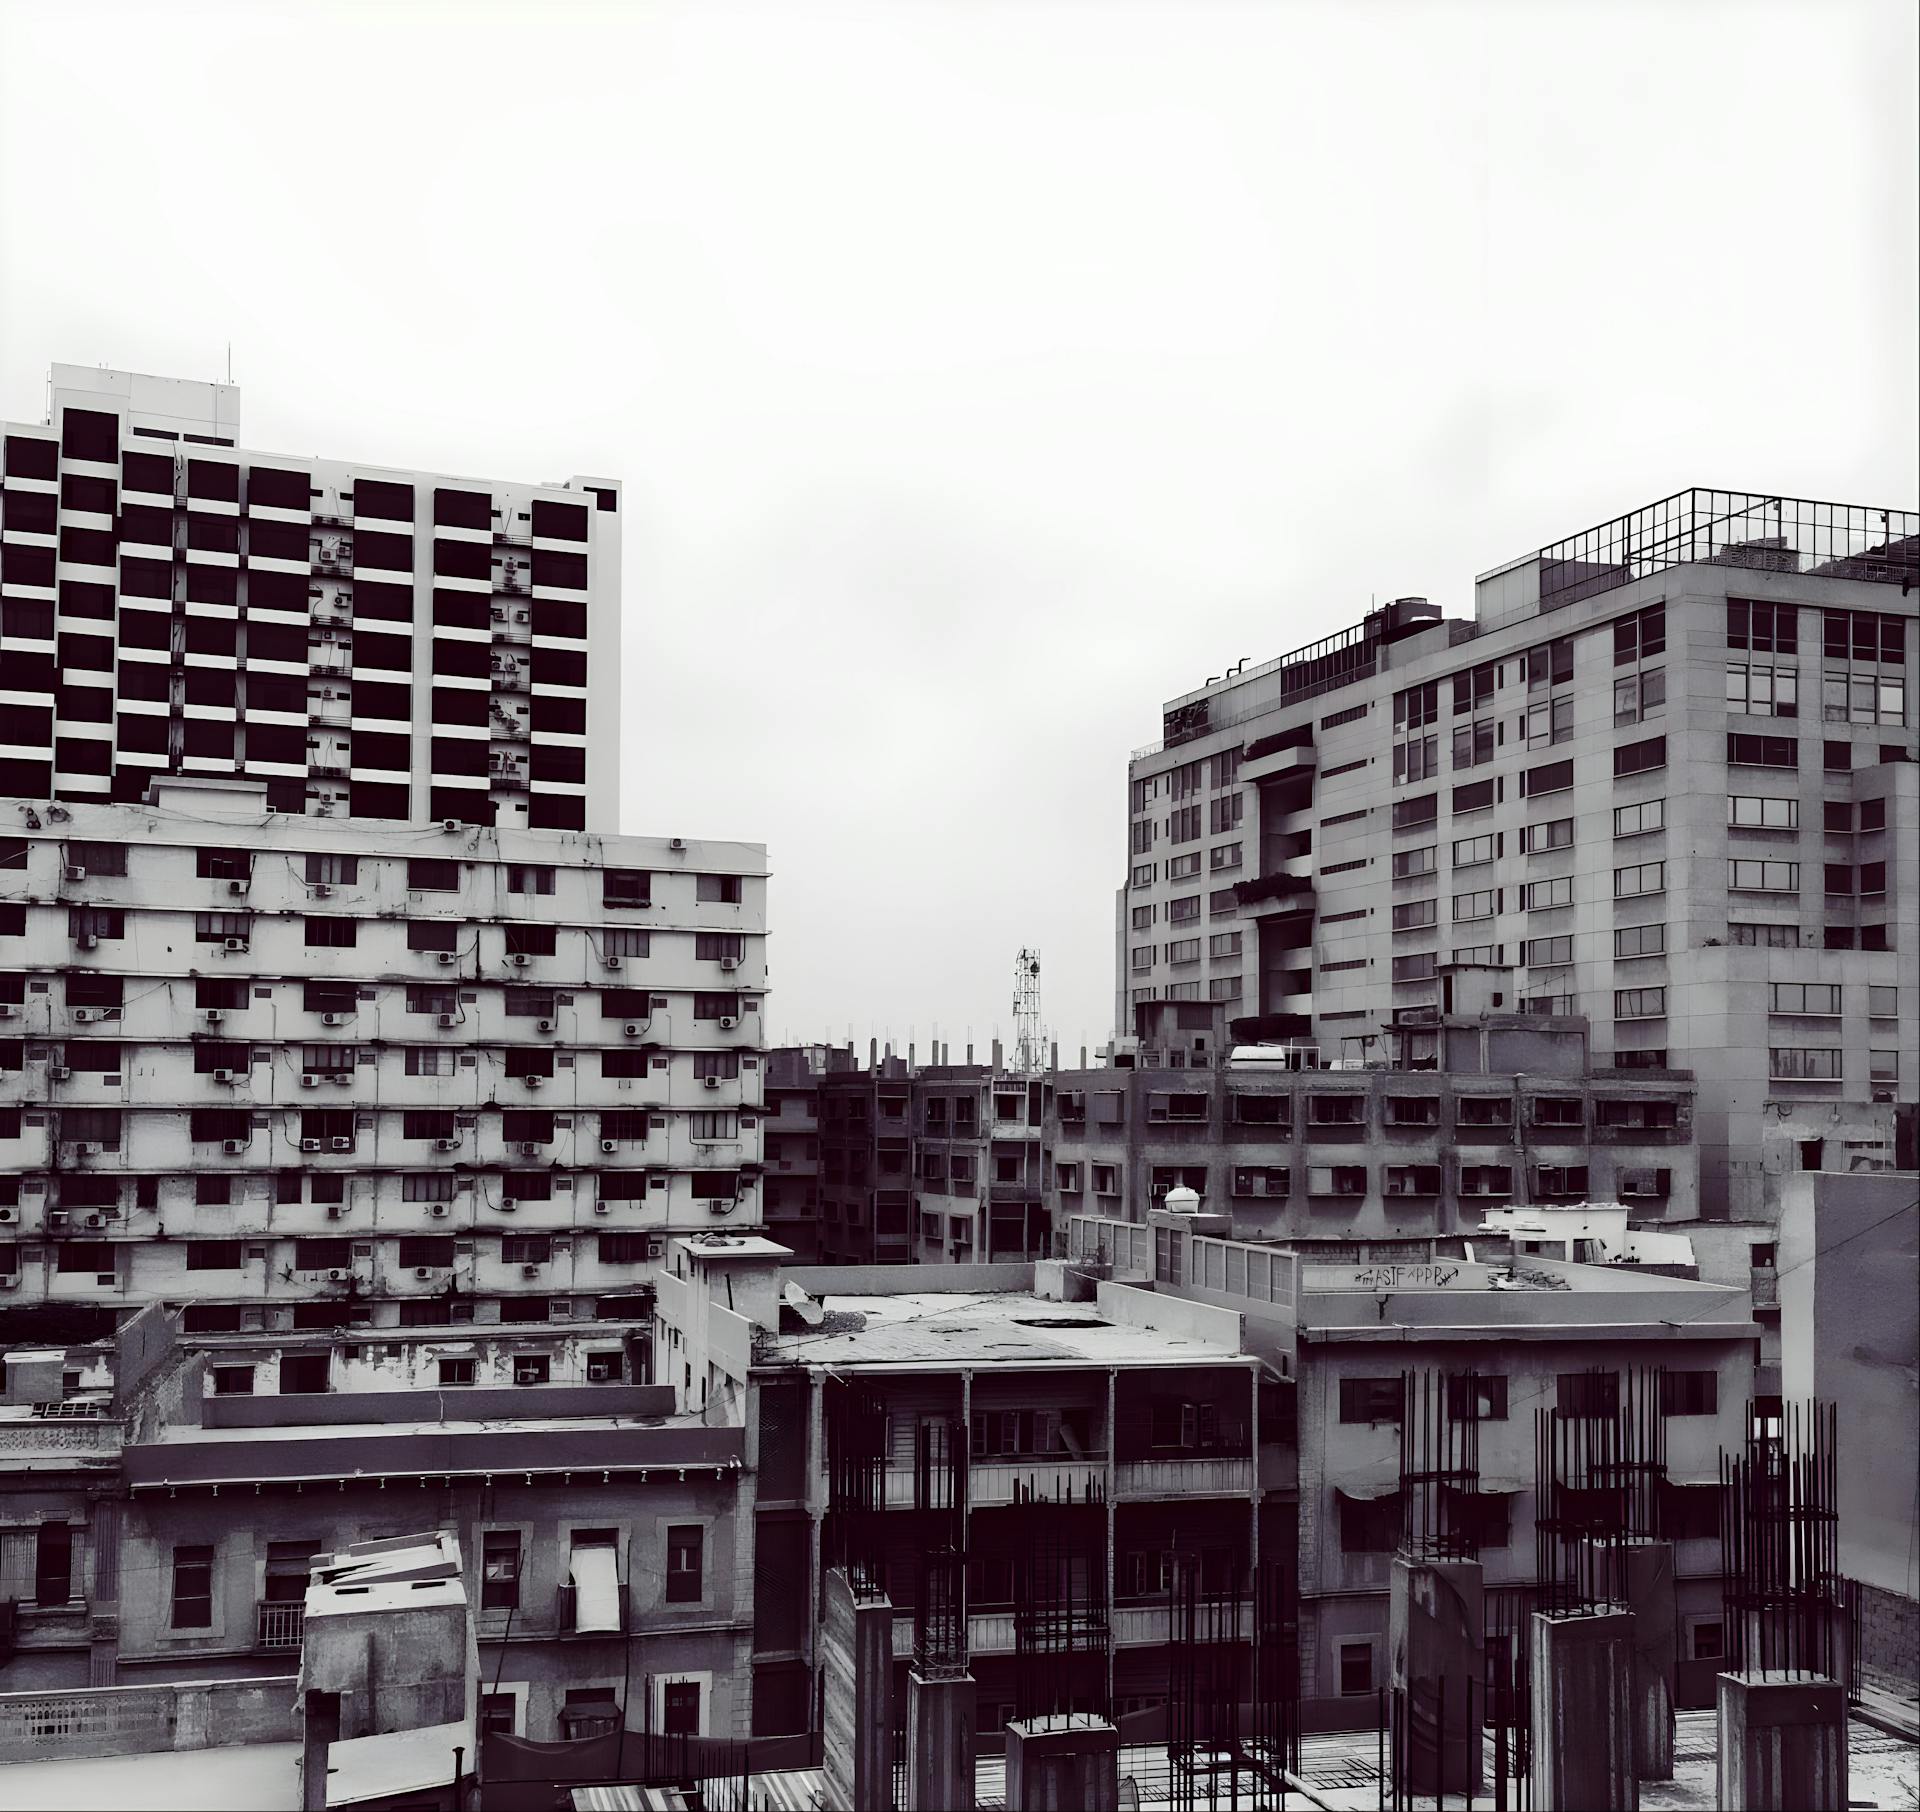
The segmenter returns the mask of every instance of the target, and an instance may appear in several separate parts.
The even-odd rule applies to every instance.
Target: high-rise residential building
[[[1764,1221],[1778,1214],[1780,1169],[1891,1162],[1898,1120],[1915,1112],[1920,1035],[1920,768],[1914,765],[1920,517],[1911,512],[1699,490],[1681,493],[1509,562],[1477,580],[1474,617],[1453,621],[1423,599],[1402,599],[1310,647],[1212,682],[1165,705],[1162,740],[1131,757],[1128,875],[1119,900],[1115,1022],[1124,1039],[1142,1003],[1220,1003],[1253,1035],[1312,1043],[1321,1059],[1375,1060],[1387,1028],[1446,1011],[1446,966],[1506,972],[1489,1006],[1590,1020],[1595,1065],[1632,1074],[1696,1071],[1702,1214]]]
[[[259,779],[275,812],[418,822],[444,819],[509,828],[618,830],[620,488],[612,479],[535,483],[454,477],[334,458],[247,451],[240,442],[238,388],[56,364],[44,423],[4,425],[4,509],[0,513],[0,796],[138,803],[155,774]]]
[[[272,814],[257,782],[157,779],[144,806],[0,800],[0,1289],[0,1302],[115,1311],[158,1300],[183,1305],[189,1333],[640,1315],[670,1234],[759,1222],[765,850],[758,845],[455,825],[448,829]]]

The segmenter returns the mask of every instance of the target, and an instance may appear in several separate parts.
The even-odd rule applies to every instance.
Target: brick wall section
[[[1857,1584],[1859,1599],[1860,1663],[1867,1669],[1911,1683],[1920,1680],[1920,1601],[1861,1582]]]

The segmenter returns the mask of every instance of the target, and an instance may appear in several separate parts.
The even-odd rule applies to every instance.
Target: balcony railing
[[[298,1650],[302,1644],[305,1607],[303,1602],[263,1601],[257,1604],[256,1648],[275,1650]]]
[[[1017,1497],[1032,1497],[1054,1502],[1087,1500],[1091,1492],[1104,1489],[1107,1467],[1105,1456],[1090,1456],[1080,1459],[1061,1459],[1050,1456],[972,1461],[969,1476],[969,1500],[973,1506],[994,1506],[1015,1503]]]
[[[1250,1456],[1230,1457],[1196,1455],[1184,1458],[1160,1458],[1120,1462],[1115,1473],[1116,1493],[1122,1497],[1186,1496],[1195,1494],[1218,1495],[1247,1495],[1253,1488],[1253,1462]]]

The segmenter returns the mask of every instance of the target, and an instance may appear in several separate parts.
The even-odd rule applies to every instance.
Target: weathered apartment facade
[[[310,1563],[358,1542],[392,1540],[431,1527],[452,1536],[464,1557],[481,1660],[481,1727],[544,1740],[594,1734],[620,1725],[699,1735],[745,1734],[750,1715],[752,1489],[742,1428],[673,1414],[673,1392],[645,1383],[646,1322],[611,1323],[590,1328],[401,1332],[345,1343],[330,1335],[191,1336],[158,1307],[130,1322],[117,1343],[49,1357],[102,1387],[102,1414],[84,1419],[54,1415],[63,1386],[53,1370],[37,1385],[27,1354],[0,1415],[0,1691],[52,1690],[161,1681],[266,1679],[287,1674],[299,1658]]]
[[[1426,1257],[1472,1233],[1485,1207],[1525,1203],[1621,1200],[1645,1220],[1692,1219],[1697,1213],[1697,1164],[1692,1135],[1697,1084],[1690,1072],[1594,1069],[1586,1020],[1490,1009],[1505,983],[1497,970],[1446,971],[1454,1013],[1435,1013],[1382,1031],[1374,1067],[1297,1070],[1279,1062],[1220,1061],[1226,1031],[1218,1008],[1157,1002],[1137,1010],[1146,1032],[1132,1067],[1055,1073],[1048,1129],[1056,1226],[1081,1213],[1142,1220],[1176,1188],[1192,1189],[1206,1210],[1229,1216],[1236,1235],[1370,1256]],[[1186,1016],[1212,1028],[1179,1025]]]
[[[1246,1346],[1284,1379],[1299,1454],[1295,1561],[1302,1696],[1327,1723],[1370,1721],[1374,1694],[1390,1682],[1390,1565],[1411,1530],[1400,1438],[1410,1379],[1440,1379],[1456,1414],[1477,1424],[1477,1477],[1445,1506],[1454,1529],[1470,1529],[1487,1588],[1489,1672],[1514,1660],[1512,1645],[1538,1581],[1536,1410],[1602,1423],[1617,1419],[1639,1373],[1656,1393],[1663,1453],[1651,1533],[1675,1544],[1679,1704],[1710,1705],[1727,1649],[1721,1597],[1720,1452],[1740,1452],[1747,1433],[1757,1330],[1743,1289],[1615,1266],[1502,1256],[1498,1239],[1476,1247],[1476,1263],[1322,1263],[1316,1254],[1223,1237],[1223,1220],[1155,1211],[1144,1224],[1076,1214],[1067,1222],[1068,1265],[1232,1312]]]
[[[251,452],[239,446],[238,388],[56,364],[45,423],[6,423],[0,511],[0,796],[138,804],[154,775],[178,773],[261,780],[275,812],[411,822],[447,819],[504,827],[610,831],[619,825],[620,488],[613,480],[577,478],[561,485],[458,478],[343,460]]]
[[[1920,768],[1913,763],[1920,523],[1912,513],[1694,490],[1634,512],[1483,575],[1472,620],[1446,620],[1423,599],[1399,600],[1338,635],[1168,702],[1162,740],[1131,758],[1128,879],[1117,899],[1116,1032],[1129,1038],[1141,1003],[1216,1003],[1333,1057],[1371,1058],[1384,1025],[1438,1007],[1447,963],[1503,967],[1522,1011],[1589,1018],[1597,1068],[1696,1072],[1704,1215],[1767,1220],[1778,1209],[1779,1175],[1824,1140],[1828,1163],[1884,1162],[1920,1094],[1920,958],[1909,930],[1920,894]]]
[[[149,806],[13,802],[0,838],[0,1303],[78,1303],[114,1311],[156,1300],[185,1304],[193,1331],[565,1318],[630,1313],[672,1233],[759,1220],[765,859],[760,846],[483,827],[407,827],[268,812],[257,782],[155,782]]]
[[[794,1252],[796,1263],[813,1263],[817,1255],[820,1208],[819,1100],[821,1080],[840,1053],[833,1046],[780,1046],[765,1052],[765,1113],[763,1139],[765,1174],[764,1216],[767,1233]]]

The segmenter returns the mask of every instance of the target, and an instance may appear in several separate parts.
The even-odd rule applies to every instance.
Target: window
[[[1876,1082],[1897,1082],[1899,1075],[1899,1054],[1897,1050],[1887,1049],[1874,1049],[1869,1052],[1869,1070],[1870,1080]]]
[[[1211,834],[1217,835],[1229,832],[1240,825],[1243,817],[1244,795],[1235,793],[1212,800],[1210,804],[1209,830]]]
[[[521,1564],[521,1534],[514,1530],[489,1530],[482,1535],[482,1578],[481,1609],[486,1610],[511,1610],[518,1607]],[[464,1364],[468,1375],[454,1382],[468,1383],[472,1381],[472,1360],[448,1361],[442,1360],[442,1383],[449,1382],[443,1374],[448,1364]]]
[[[737,1018],[740,1012],[738,995],[730,992],[696,992],[693,997],[692,1017],[697,1021],[716,1021],[724,1017]]]
[[[1243,932],[1237,931],[1225,933],[1215,934],[1208,939],[1208,950],[1211,958],[1229,958],[1241,956]]]
[[[650,872],[619,869],[609,869],[602,873],[602,902],[604,907],[615,908],[645,907],[650,903]]]
[[[1664,986],[1647,987],[1616,990],[1614,1000],[1614,1015],[1616,1019],[1631,1019],[1664,1017],[1666,1012],[1666,990]]]
[[[1236,870],[1242,866],[1244,848],[1240,842],[1216,846],[1209,853],[1209,867],[1215,872]]]
[[[1504,946],[1500,944],[1472,945],[1452,949],[1451,960],[1456,965],[1501,966],[1504,962]]]
[[[701,1684],[696,1681],[668,1681],[663,1683],[661,1691],[662,1716],[660,1724],[664,1735],[699,1735]]]
[[[1884,830],[1886,820],[1886,798],[1876,798],[1862,801],[1859,808],[1859,830],[1864,833]]]
[[[307,853],[304,857],[304,878],[307,885],[353,885],[357,883],[359,859],[356,855],[343,854]]]
[[[1616,779],[1664,768],[1666,764],[1666,738],[1655,737],[1615,747],[1613,754],[1613,771]]]
[[[1428,952],[1395,957],[1392,964],[1392,979],[1395,984],[1417,983],[1433,979],[1437,971],[1437,957],[1435,953]]]
[[[1202,853],[1196,850],[1187,854],[1171,858],[1166,865],[1166,880],[1173,881],[1192,879],[1201,873]]]
[[[1437,845],[1423,848],[1395,852],[1392,859],[1392,875],[1395,880],[1431,874],[1437,870]]]
[[[1490,716],[1469,723],[1456,725],[1451,733],[1452,767],[1457,770],[1476,767],[1494,759],[1497,742],[1497,727],[1494,719]],[[1461,809],[1456,791],[1455,810]]]
[[[1364,1501],[1340,1495],[1340,1546],[1345,1553],[1390,1553],[1398,1548],[1402,1534],[1403,1511],[1400,1496],[1395,1494]]]
[[[1529,912],[1567,906],[1573,901],[1573,882],[1571,877],[1559,877],[1527,883],[1523,890],[1523,906]]]
[[[1611,1419],[1619,1413],[1619,1379],[1617,1373],[1602,1371],[1558,1374],[1556,1382],[1556,1406],[1562,1417],[1588,1419]]]
[[[1618,868],[1614,869],[1614,895],[1616,899],[1634,897],[1663,892],[1665,888],[1665,865],[1663,861]]]
[[[1898,986],[1886,985],[1868,985],[1868,1003],[1870,1016],[1878,1018],[1896,1017],[1898,1013]]]
[[[1524,657],[1529,691],[1571,682],[1574,674],[1574,644],[1571,637],[1564,637],[1544,645],[1528,650]]]
[[[213,1366],[212,1373],[215,1394],[219,1396],[232,1395],[252,1395],[254,1391],[254,1367],[250,1365]]]
[[[1837,1016],[1842,1012],[1842,985],[1775,982],[1770,984],[1769,1011],[1778,1014]]]
[[[351,918],[331,916],[321,917],[310,916],[305,919],[305,943],[307,948],[350,948],[357,944],[357,921]]]
[[[1697,1618],[1688,1621],[1689,1645],[1689,1658],[1696,1661],[1718,1661],[1726,1656],[1723,1618]],[[1718,1487],[1713,1489],[1714,1502],[1712,1524],[1694,1531],[1704,1535],[1717,1535],[1719,1531]]]
[[[1396,733],[1437,723],[1439,712],[1438,704],[1439,682],[1431,681],[1397,692],[1394,697],[1394,724]]]
[[[1454,895],[1452,899],[1452,920],[1458,922],[1492,917],[1498,909],[1499,899],[1499,890],[1490,889]]]
[[[1446,1385],[1449,1416],[1456,1420],[1508,1420],[1508,1380],[1504,1375],[1469,1374],[1449,1374]]]
[[[1809,1081],[1840,1081],[1842,1077],[1841,1051],[1837,1048],[1803,1047],[1771,1047],[1769,1051],[1769,1075],[1774,1080]]]
[[[1779,604],[1730,599],[1727,605],[1727,643],[1730,648],[1746,649],[1756,652],[1797,653],[1797,607],[1790,604]]]
[[[1799,800],[1790,797],[1729,796],[1727,802],[1727,821],[1729,828],[1780,830],[1797,830],[1799,822]]]
[[[1393,784],[1397,785],[1421,781],[1431,777],[1439,771],[1437,735],[1411,737],[1393,745]]]
[[[1167,917],[1170,923],[1181,923],[1196,919],[1200,916],[1200,896],[1196,894],[1177,898],[1168,903]]]
[[[1736,946],[1779,948],[1798,948],[1802,941],[1799,926],[1788,924],[1729,923],[1729,942]]]
[[[667,1558],[665,1600],[669,1603],[699,1603],[703,1596],[703,1553],[704,1531],[700,1525],[668,1526],[667,1533]]]
[[[1339,1648],[1339,1670],[1341,1696],[1365,1696],[1375,1693],[1374,1650],[1371,1642],[1342,1643]]]
[[[1710,1370],[1663,1370],[1660,1374],[1660,1414],[1673,1417],[1713,1416],[1718,1410],[1717,1374]]]
[[[1520,777],[1522,797],[1535,797],[1570,789],[1574,783],[1574,765],[1572,759],[1563,759],[1558,761],[1540,764],[1523,771]]]
[[[1520,732],[1529,748],[1542,748],[1570,740],[1573,733],[1573,699],[1570,694],[1528,706],[1519,723]]]
[[[1536,854],[1573,846],[1574,839],[1574,821],[1571,817],[1524,826],[1521,835],[1521,848],[1523,853]]]
[[[1665,699],[1665,681],[1664,668],[1652,668],[1645,671],[1616,678],[1614,685],[1614,721],[1617,726],[1635,723],[1663,712]]]
[[[1404,1388],[1402,1379],[1395,1375],[1379,1377],[1344,1377],[1339,1380],[1340,1398],[1339,1419],[1341,1423],[1400,1423],[1404,1409]]]
[[[1500,839],[1498,834],[1491,833],[1470,838],[1457,840],[1452,845],[1452,861],[1456,868],[1475,866],[1494,860],[1499,851]]]
[[[1614,665],[1648,658],[1664,653],[1666,647],[1664,604],[1648,607],[1614,622]]]
[[[1616,959],[1656,956],[1665,953],[1665,923],[1618,927],[1613,932],[1613,954]]]
[[[1730,733],[1726,742],[1726,758],[1729,765],[1760,766],[1793,769],[1798,768],[1798,745],[1794,738]]]
[[[535,1386],[547,1384],[550,1378],[550,1356],[543,1353],[520,1353],[513,1356],[513,1381],[516,1386]]]
[[[213,1547],[206,1545],[175,1546],[172,1555],[172,1597],[170,1625],[173,1629],[209,1629],[212,1624],[211,1610]]]
[[[1452,811],[1457,816],[1489,809],[1501,800],[1503,782],[1499,776],[1487,779],[1455,786],[1452,793]]]
[[[1418,828],[1433,824],[1438,817],[1438,794],[1430,793],[1419,797],[1395,802],[1392,813],[1392,826],[1395,831]]]
[[[1798,671],[1793,667],[1738,663],[1729,665],[1726,676],[1726,701],[1729,709],[1743,714],[1795,718],[1798,714]]]
[[[1797,893],[1800,886],[1800,863],[1793,861],[1730,858],[1728,862],[1728,887],[1734,890],[1764,892]]]
[[[1392,907],[1392,928],[1396,931],[1413,930],[1433,926],[1437,921],[1437,896],[1426,900],[1397,904]]]
[[[1822,616],[1824,657],[1830,662],[1856,661],[1900,665],[1904,663],[1904,624],[1898,616],[1866,611],[1824,610]]]
[[[1573,961],[1573,939],[1570,934],[1550,937],[1527,939],[1522,946],[1522,960],[1525,965],[1533,967],[1566,965]]]
[[[1131,914],[1131,927],[1135,932],[1150,929],[1154,921],[1155,909],[1152,905],[1133,907]]]
[[[1844,740],[1828,740],[1823,743],[1823,771],[1829,773],[1848,773],[1853,769],[1851,743]]]
[[[1135,889],[1153,886],[1156,877],[1157,865],[1153,864],[1135,865],[1131,871],[1130,885]]]
[[[561,1727],[566,1739],[572,1741],[611,1735],[619,1728],[621,1711],[619,1697],[612,1688],[566,1689],[560,1716]]]

